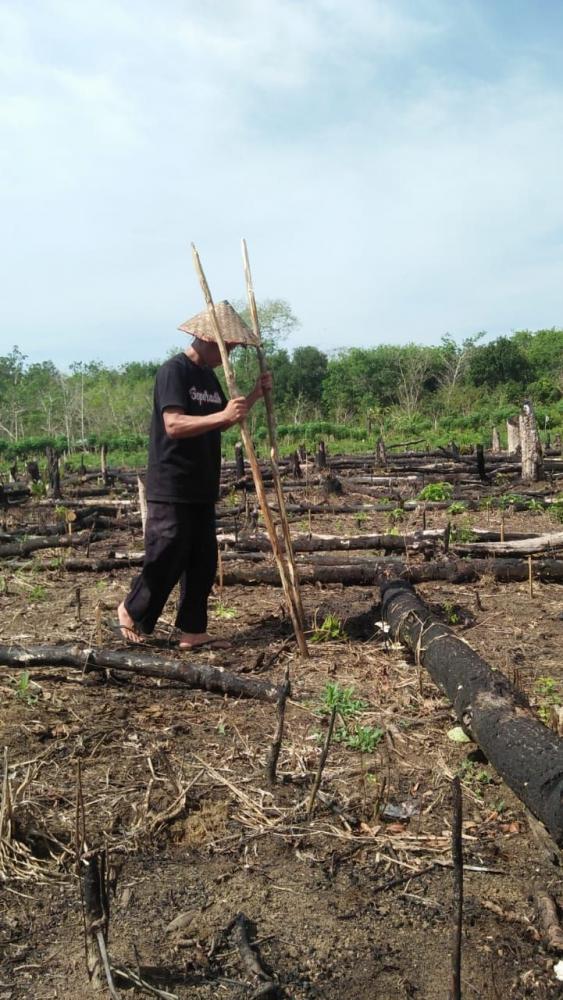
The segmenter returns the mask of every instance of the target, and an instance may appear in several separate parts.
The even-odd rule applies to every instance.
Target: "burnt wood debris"
[[[271,398],[269,402],[267,459],[259,460],[246,427],[230,461],[224,461],[216,525],[220,560],[219,598],[236,586],[248,602],[248,588],[263,584],[281,589],[270,594],[281,637],[268,654],[247,654],[243,633],[221,659],[200,659],[158,639],[140,647],[127,644],[114,624],[112,643],[102,621],[101,602],[96,607],[96,631],[90,593],[103,585],[93,574],[122,575],[143,561],[143,474],[110,467],[106,445],[100,448],[100,471],[65,474],[63,457],[51,447],[45,456],[31,456],[19,480],[0,484],[0,555],[4,596],[17,580],[53,581],[66,590],[78,641],[32,643],[6,628],[0,643],[0,665],[9,669],[9,685],[18,671],[42,670],[41,680],[66,667],[74,680],[92,672],[117,689],[144,677],[143,692],[164,682],[215,696],[199,701],[242,712],[239,699],[254,699],[251,710],[267,719],[257,756],[260,790],[236,779],[235,756],[221,772],[199,759],[215,790],[224,782],[241,807],[265,824],[227,835],[243,847],[250,881],[254,845],[273,832],[289,851],[293,840],[308,860],[306,839],[329,814],[331,835],[348,840],[341,853],[363,865],[376,836],[388,837],[382,852],[394,857],[392,834],[404,835],[385,821],[387,775],[380,779],[373,815],[359,820],[340,807],[332,782],[343,729],[338,705],[327,706],[307,764],[288,763],[295,709],[313,716],[308,685],[315,668],[307,647],[329,588],[365,588],[361,599],[348,589],[339,601],[366,600],[372,632],[360,655],[370,658],[372,638],[386,649],[407,647],[401,667],[409,681],[427,675],[450,702],[442,710],[444,720],[454,712],[464,733],[525,807],[530,829],[548,842],[552,869],[563,846],[563,742],[556,730],[539,719],[526,694],[466,641],[415,591],[419,585],[439,583],[441,591],[485,580],[488,586],[528,584],[514,589],[538,610],[543,585],[563,584],[563,526],[550,516],[561,509],[562,450],[542,445],[531,403],[492,436],[492,448],[463,449],[453,442],[442,448],[415,452],[416,439],[395,447],[372,433],[373,447],[364,455],[332,455],[329,436],[280,457]],[[445,943],[444,979],[453,998],[463,995],[472,943],[463,926],[463,871],[471,871],[473,836],[465,837],[472,804],[465,797],[463,825],[461,792],[468,787],[456,776],[452,783],[452,831],[435,855],[379,873],[370,897],[422,880],[453,869],[453,909],[443,908],[451,927],[451,972]],[[105,877],[105,847],[82,852],[80,865],[90,977],[114,996],[132,985],[158,996],[175,996],[145,981],[140,971],[113,963],[106,950],[110,916]],[[274,975],[260,956],[261,939],[252,920],[237,909],[209,952],[224,936],[255,997],[285,996],[277,958]],[[536,881],[529,899],[539,930],[486,899],[490,916],[514,921],[555,957],[563,948],[559,899],[553,885]],[[327,668],[331,683],[346,685],[335,654]],[[363,750],[360,756],[364,799],[371,777]],[[479,859],[474,872],[497,874],[496,863]],[[185,819],[187,784],[172,817]],[[331,878],[342,858],[336,845],[327,868]],[[274,891],[293,891],[284,878],[271,877]],[[393,759],[392,726],[381,739]],[[405,899],[428,908],[427,897],[411,898],[405,890]],[[512,517],[522,511],[538,515],[537,521]],[[250,306],[253,295],[248,262],[245,258]],[[471,593],[480,612],[481,585]],[[413,842],[421,830],[405,823]],[[466,921],[474,902],[467,889]],[[4,786],[9,789],[7,756]],[[201,799],[188,803],[195,813]]]

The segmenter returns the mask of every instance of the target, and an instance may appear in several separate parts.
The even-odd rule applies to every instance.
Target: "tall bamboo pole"
[[[281,479],[279,471],[279,456],[276,424],[272,393],[270,389],[265,389],[264,398],[270,444],[270,456],[274,487],[276,493],[280,515],[280,519],[288,562],[288,569],[301,622],[305,620],[289,524]],[[261,334],[246,241],[242,239],[242,250],[248,300],[253,329],[256,339],[256,349],[261,373],[268,372],[267,362],[261,344]]]
[[[299,649],[302,656],[308,657],[309,653],[303,631],[300,613],[295,598],[288,570],[268,504],[261,473],[247,425],[246,420],[240,421],[241,435],[252,471],[256,492],[281,579]],[[213,301],[196,247],[192,242],[193,260],[212,322],[221,357],[230,396],[234,398],[240,395],[215,310]]]

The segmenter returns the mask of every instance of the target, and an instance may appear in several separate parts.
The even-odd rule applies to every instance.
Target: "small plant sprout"
[[[384,735],[384,728],[378,727],[362,726],[356,723],[350,732],[344,728],[337,730],[334,738],[336,742],[341,742],[349,749],[358,751],[362,753],[372,753],[377,747]]]
[[[364,511],[359,511],[356,516],[356,521],[358,529],[364,528],[368,519],[368,514]]]
[[[230,620],[235,618],[239,615],[236,609],[228,606],[221,600],[218,600],[212,612],[214,617],[223,620]]]
[[[461,501],[454,501],[447,510],[448,514],[455,516],[466,512],[467,508],[465,503]]]
[[[450,539],[453,543],[457,543],[461,544],[468,543],[475,540],[475,535],[470,522],[466,517],[463,521],[452,528]]]
[[[542,720],[546,723],[550,721],[552,714],[552,710],[561,707],[561,698],[557,681],[551,676],[545,675],[539,677],[535,684],[535,689],[538,699],[538,714]]]
[[[459,615],[456,610],[452,602],[447,601],[442,605],[447,618],[449,625],[454,625],[459,624]]]
[[[311,637],[311,642],[318,643],[322,642],[347,640],[348,637],[342,626],[340,619],[333,615],[329,614],[325,618],[321,626],[316,626],[313,631]]]
[[[437,482],[435,483],[430,483],[421,490],[418,496],[417,500],[440,502],[451,500],[453,493],[453,485],[447,482]]]
[[[29,598],[31,602],[37,602],[43,600],[47,595],[47,591],[46,586],[39,584],[33,586],[29,593]]]
[[[320,713],[330,715],[335,706],[341,719],[352,718],[368,708],[367,703],[361,699],[356,697],[353,688],[341,688],[339,684],[328,682],[322,694],[322,701],[320,707]]]
[[[14,681],[15,697],[22,701],[27,705],[33,705],[37,700],[41,689],[35,682],[30,681],[30,676],[28,671],[22,671],[18,678]],[[36,689],[38,693],[33,693],[32,688]]]

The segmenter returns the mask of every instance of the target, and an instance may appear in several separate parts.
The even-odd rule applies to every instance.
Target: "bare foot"
[[[195,649],[204,646],[213,647],[217,649],[229,649],[231,644],[226,640],[214,638],[207,633],[191,633],[181,632],[179,642],[179,649]]]
[[[117,615],[122,636],[128,641],[136,643],[141,643],[145,640],[143,638],[139,633],[136,624],[128,612],[123,601],[117,609]]]

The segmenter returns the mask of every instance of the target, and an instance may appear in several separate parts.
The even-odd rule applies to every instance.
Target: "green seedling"
[[[224,620],[230,620],[237,617],[238,613],[234,608],[228,606],[221,601],[218,601],[213,610],[213,617]]]
[[[442,605],[447,618],[449,625],[454,625],[459,624],[459,616],[455,609],[455,606],[451,602],[447,601]]]
[[[22,701],[27,705],[33,705],[37,700],[39,696],[32,692],[32,686],[39,689],[39,686],[31,682],[29,672],[27,671],[23,671],[14,683],[15,693],[16,698]]]
[[[380,727],[363,726],[356,724],[350,732],[343,727],[337,730],[335,737],[335,741],[341,743],[349,749],[358,751],[362,753],[372,753],[377,747],[384,735],[384,730]]]
[[[330,715],[335,706],[339,715],[343,719],[352,718],[368,708],[368,704],[360,698],[355,697],[355,693],[353,688],[341,688],[339,684],[328,682],[322,694],[322,700],[319,711],[324,715]]]
[[[450,500],[453,494],[453,486],[447,482],[438,482],[434,483],[430,483],[421,490],[418,496],[417,500],[440,502]]]
[[[367,513],[363,511],[357,512],[356,519],[357,527],[361,530],[365,525],[368,519]]]
[[[540,717],[547,724],[552,716],[552,709],[560,707],[561,701],[558,684],[554,678],[550,676],[540,676],[535,684],[535,689],[539,702],[537,710]]]
[[[341,621],[336,617],[332,615],[328,615],[324,620],[321,626],[314,629],[311,636],[311,642],[316,643],[332,641],[339,641],[346,640],[348,637],[345,631],[343,630]]]
[[[451,515],[458,515],[466,512],[467,509],[466,504],[461,501],[454,501],[447,510],[447,513]]]
[[[45,586],[40,584],[36,584],[38,585],[33,586],[29,593],[29,598],[31,602],[37,602],[43,600],[47,595],[47,590]]]
[[[41,481],[33,482],[32,481],[30,491],[32,497],[37,498],[41,498],[45,496],[47,491],[45,483]]]
[[[505,509],[518,503],[525,503],[525,499],[522,495],[515,493],[509,493],[504,494],[500,497],[498,502],[501,509]]]
[[[392,526],[396,525],[404,520],[406,516],[406,512],[400,507],[397,507],[389,511],[388,518]]]
[[[452,529],[450,537],[451,542],[463,544],[468,543],[475,540],[475,535],[470,523],[467,519],[457,525]]]
[[[529,512],[536,514],[543,513],[544,509],[544,504],[539,500],[533,498],[528,501],[527,508]]]

